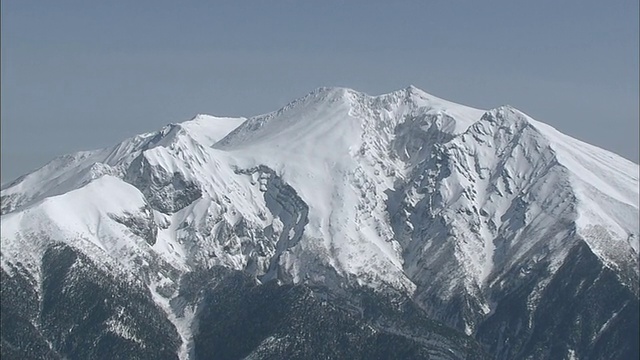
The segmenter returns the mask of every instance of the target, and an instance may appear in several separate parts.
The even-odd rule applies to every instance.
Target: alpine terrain
[[[480,110],[449,102],[411,87],[376,97],[345,88],[321,88],[275,112],[251,118],[222,118],[205,115],[131,138],[109,148],[62,156],[1,188],[1,289],[2,321],[1,354],[4,359],[639,359],[639,166],[612,153],[571,138],[509,106]]]

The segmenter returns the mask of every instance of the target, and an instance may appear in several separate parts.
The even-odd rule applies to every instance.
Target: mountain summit
[[[109,349],[156,358],[448,358],[612,358],[638,358],[639,167],[612,153],[571,138],[509,106],[483,111],[443,100],[412,86],[385,95],[371,96],[346,88],[320,88],[272,113],[249,118],[220,118],[204,115],[126,140],[110,148],[62,156],[2,188],[2,307],[11,315],[12,323],[3,323],[2,354],[19,356],[26,350],[4,330],[5,326],[30,336],[30,350],[62,357],[91,357]],[[141,335],[155,325],[156,336]],[[24,300],[33,301],[33,308],[22,307]],[[331,332],[338,323],[344,333]]]

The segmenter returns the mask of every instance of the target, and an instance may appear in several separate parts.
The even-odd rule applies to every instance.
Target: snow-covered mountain
[[[219,118],[205,115],[125,140],[111,148],[63,156],[2,188],[2,256],[3,282],[34,288],[36,303],[46,298],[52,249],[69,249],[95,272],[113,278],[146,294],[159,319],[177,330],[174,352],[182,358],[202,357],[197,344],[205,344],[201,316],[216,311],[201,291],[185,285],[191,277],[216,279],[211,270],[241,271],[262,290],[268,284],[302,287],[340,311],[357,315],[375,332],[408,338],[436,358],[472,358],[483,348],[493,358],[597,358],[601,353],[620,358],[639,353],[633,340],[638,328],[639,231],[639,166],[610,152],[573,139],[509,106],[484,111],[449,102],[411,87],[376,97],[343,88],[321,88],[275,112],[251,118]],[[305,342],[281,331],[262,338],[241,356],[266,359],[267,354],[303,356],[289,350]],[[399,319],[407,312],[399,298],[429,319],[454,330],[406,330]],[[109,315],[103,322],[104,332],[150,347],[121,316]],[[374,294],[396,306],[394,315],[366,318],[365,294]],[[54,353],[64,356],[72,351],[46,334],[39,330]],[[47,328],[28,316],[15,309],[34,329]],[[3,337],[3,352],[13,345]],[[61,281],[73,282],[66,272]]]

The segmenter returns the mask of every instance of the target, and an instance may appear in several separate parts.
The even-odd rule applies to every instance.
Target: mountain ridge
[[[109,271],[127,274],[146,285],[177,328],[185,345],[193,335],[189,319],[178,320],[168,303],[174,297],[182,275],[218,266],[247,273],[263,282],[325,287],[346,296],[360,286],[410,297],[428,316],[470,336],[480,336],[478,329],[486,327],[525,280],[532,284],[522,301],[528,330],[534,328],[533,318],[538,305],[551,301],[546,289],[558,281],[554,276],[579,253],[579,244],[584,244],[632,295],[638,296],[638,165],[609,152],[571,138],[507,105],[484,111],[442,100],[412,86],[385,95],[371,96],[347,88],[320,88],[274,112],[249,118],[221,118],[199,115],[184,123],[168,125],[158,131],[135,136],[109,148],[63,156],[2,188],[2,266],[7,275],[19,263],[39,282],[43,275],[38,265],[52,243],[67,243]],[[515,353],[497,351],[507,358]]]

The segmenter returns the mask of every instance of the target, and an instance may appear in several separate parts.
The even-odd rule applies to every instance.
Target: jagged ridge
[[[108,149],[64,156],[2,188],[2,263],[7,272],[19,261],[40,281],[39,263],[50,241],[68,242],[101,266],[121,266],[144,279],[170,318],[176,317],[167,303],[176,296],[179,275],[216,266],[245,271],[262,280],[327,287],[336,291],[363,286],[411,297],[431,317],[471,335],[493,319],[501,304],[513,294],[536,268],[539,272],[524,296],[525,328],[533,328],[537,306],[547,300],[545,290],[565,263],[583,243],[638,301],[638,165],[610,153],[572,139],[510,107],[501,107],[487,112],[451,103],[413,87],[374,97],[344,88],[321,88],[275,112],[248,119],[213,118],[201,115],[186,123],[169,125],[157,132],[136,136]],[[192,334],[187,318],[173,320],[183,339],[183,357]],[[499,350],[504,359],[515,353]],[[151,271],[159,266],[167,271]]]

